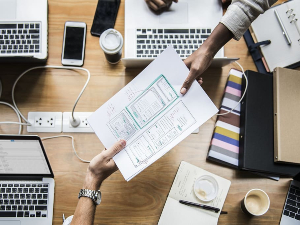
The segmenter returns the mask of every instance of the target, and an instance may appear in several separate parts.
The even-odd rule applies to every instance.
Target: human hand
[[[185,81],[180,90],[181,94],[186,94],[189,89],[194,81],[195,79],[201,86],[203,82],[203,78],[201,76],[202,73],[208,68],[212,61],[214,56],[213,54],[209,54],[205,49],[200,47],[200,48],[195,51],[194,53],[184,60],[184,62],[186,65],[190,70],[189,74]]]
[[[148,7],[155,11],[156,12],[169,8],[171,6],[172,2],[176,2],[177,4],[178,0],[145,0],[146,4],[147,2]]]
[[[103,150],[103,151],[92,159],[88,167],[84,185],[85,190],[86,189],[97,190],[99,189],[102,182],[113,173],[118,170],[118,168],[112,158],[123,149],[126,145],[126,141],[125,140],[121,140],[117,142],[111,147],[111,148]]]

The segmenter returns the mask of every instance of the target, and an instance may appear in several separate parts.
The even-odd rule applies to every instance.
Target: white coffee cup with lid
[[[109,63],[114,64],[118,63],[120,61],[122,53],[123,42],[123,38],[121,34],[121,33],[114,29],[110,28],[111,29],[108,29],[102,33],[99,40],[100,46],[104,52],[106,58]]]

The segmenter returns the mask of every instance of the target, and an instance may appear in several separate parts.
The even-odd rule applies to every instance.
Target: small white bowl
[[[194,186],[194,192],[195,194],[201,201],[208,202],[212,200],[217,196],[218,192],[218,184],[214,177],[207,175],[205,175],[200,177],[195,181]]]

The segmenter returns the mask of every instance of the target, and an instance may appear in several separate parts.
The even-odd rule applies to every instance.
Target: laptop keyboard
[[[284,208],[283,214],[292,218],[297,219],[295,220],[300,220],[300,188],[292,185],[291,186],[288,193],[286,202]]]
[[[20,23],[0,23],[0,56],[23,56],[36,54],[41,52],[41,23],[37,22],[24,22]]]
[[[0,217],[47,217],[48,190],[49,184],[45,183],[18,183],[20,184],[14,183],[0,183]]]
[[[151,58],[156,57],[166,49],[171,44],[179,56],[183,59],[187,58],[191,54],[198,49],[211,33],[211,28],[204,28],[200,29],[136,29],[137,45],[137,57],[141,58]]]

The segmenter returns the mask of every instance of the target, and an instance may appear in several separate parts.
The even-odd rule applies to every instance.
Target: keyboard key
[[[296,214],[295,219],[300,220],[300,214]]]
[[[144,44],[145,42],[145,40],[137,40],[137,44]]]
[[[28,210],[29,206],[28,207],[27,205],[23,207],[23,210]]]
[[[27,211],[24,212],[24,217],[29,217],[29,212]]]
[[[11,206],[9,205],[7,205],[6,208],[6,210],[11,210]]]
[[[29,206],[29,210],[32,211],[34,210],[34,206]]]
[[[29,193],[34,193],[34,188],[29,188]]]
[[[208,35],[201,35],[201,38],[208,38],[210,36]]]
[[[158,29],[158,33],[163,33],[163,29]]]
[[[295,213],[291,212],[289,213],[289,217],[294,218],[295,217]]]
[[[16,217],[16,212],[14,211],[0,211],[0,217]]]
[[[17,28],[17,25],[15,24],[0,24],[0,29],[10,29]]]
[[[209,33],[211,33],[211,29],[207,29],[207,33],[211,34]]]
[[[38,200],[38,205],[47,205],[47,200]],[[152,52],[152,54],[153,54],[153,53]]]
[[[189,33],[189,30],[187,29],[164,29],[164,33],[166,34],[173,33]]]
[[[18,28],[23,28],[23,24],[18,24]]]
[[[14,205],[11,207],[13,211],[16,211],[17,210],[17,206],[15,205]]]
[[[297,206],[296,201],[295,201],[288,199],[287,200],[287,204],[294,206]]]
[[[22,30],[18,30],[18,34],[22,34]]]
[[[296,196],[292,194],[289,194],[288,197],[289,199],[296,200]]]
[[[0,208],[1,212],[3,210],[5,210],[5,206],[3,205],[1,205]]]
[[[41,217],[41,212],[39,211],[36,212],[36,217]]]
[[[295,194],[296,190],[294,188],[290,188],[289,193],[294,194]]]
[[[202,33],[206,33],[206,29],[202,29],[201,33],[202,31]]]
[[[47,217],[47,215],[46,214],[42,214],[42,217]]]
[[[298,209],[295,207],[288,205],[286,205],[285,208],[285,210],[288,210],[292,212],[297,213]]]
[[[35,217],[35,214],[30,214],[30,217]]]
[[[17,34],[17,30],[12,30],[13,35],[14,34]]]
[[[11,34],[11,30],[7,30],[7,34]]]
[[[147,38],[147,35],[137,35],[138,40],[139,39],[143,39],[144,37],[144,39]]]
[[[17,217],[23,217],[24,216],[24,212],[20,211],[17,212]]]
[[[137,54],[143,54],[143,50],[137,50]]]
[[[18,210],[23,210],[23,206],[21,205],[19,205],[18,208]]]
[[[30,29],[29,32],[29,34],[39,34],[39,30],[35,29]],[[144,36],[148,36],[146,35],[141,35]]]
[[[27,34],[29,32],[27,30],[23,30],[23,34]]]
[[[35,210],[38,211],[47,210],[47,206],[37,205],[39,206],[35,206]]]
[[[35,25],[35,28],[39,28],[40,26],[39,22],[38,24],[37,22]]]
[[[30,28],[34,28],[34,24],[30,24]]]
[[[191,29],[190,32],[191,33],[195,33],[195,29]]]

